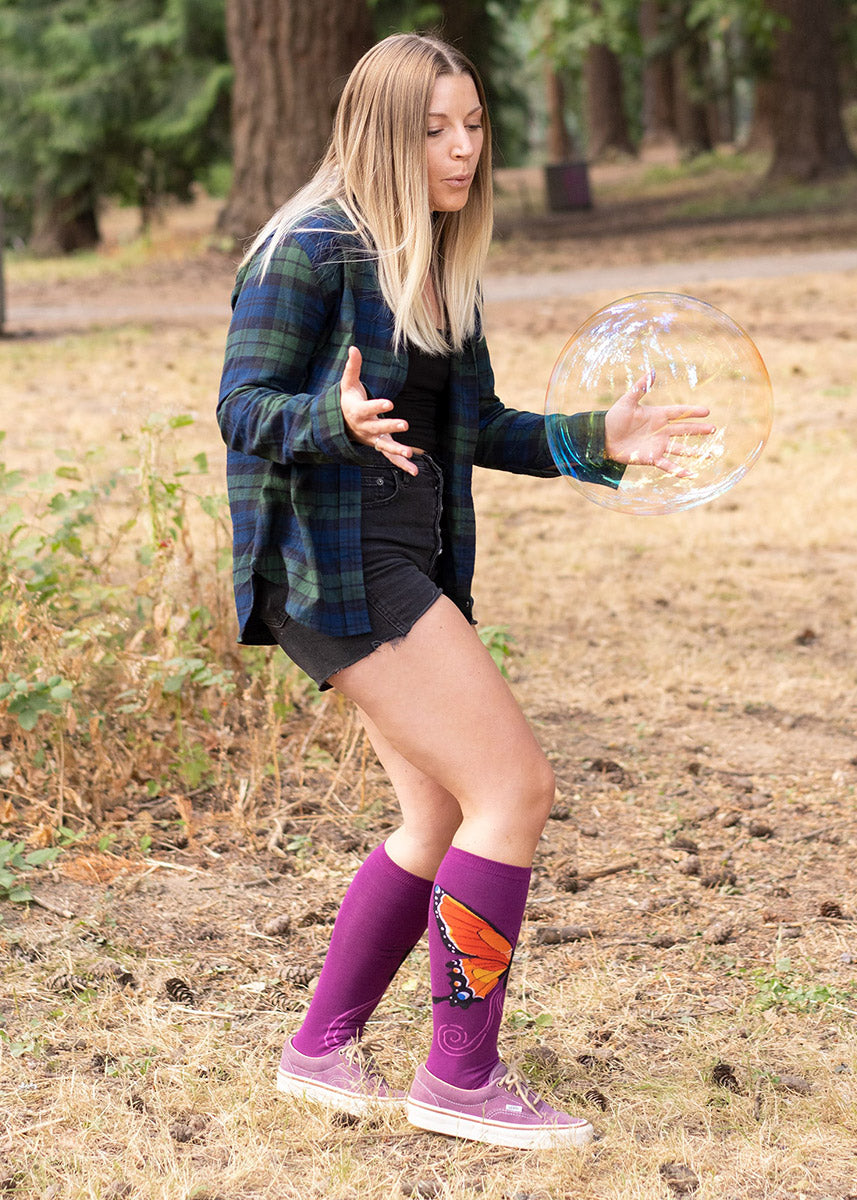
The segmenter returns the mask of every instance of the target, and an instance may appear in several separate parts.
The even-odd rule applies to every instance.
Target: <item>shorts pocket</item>
[[[390,503],[398,494],[400,486],[396,467],[388,466],[374,466],[370,468],[363,468],[361,474],[361,503],[363,508],[376,508]]]

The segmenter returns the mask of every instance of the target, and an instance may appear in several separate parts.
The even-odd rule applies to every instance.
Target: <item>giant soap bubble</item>
[[[720,309],[690,296],[663,292],[631,294],[600,309],[578,329],[564,347],[550,376],[545,407],[548,442],[556,467],[589,501],[624,512],[651,515],[670,513],[699,505],[724,494],[746,474],[762,451],[770,431],[772,416],[771,384],[764,362],[749,335]],[[586,410],[606,410],[636,382],[653,370],[654,383],[642,398],[641,404],[707,406],[715,430],[712,434],[675,437],[670,445],[685,473],[678,477],[651,466],[627,465],[617,488],[582,480],[563,418]]]

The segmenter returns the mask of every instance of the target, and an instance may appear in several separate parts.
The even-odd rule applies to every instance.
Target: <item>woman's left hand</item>
[[[689,435],[703,436],[714,433],[716,426],[702,420],[709,415],[709,409],[701,406],[673,405],[642,405],[641,400],[654,383],[654,371],[639,380],[619,399],[608,410],[605,417],[605,453],[607,458],[623,464],[650,465],[668,474],[682,477],[688,473],[672,456],[693,455],[693,449],[672,443],[674,438]]]
[[[361,380],[362,355],[357,347],[350,346],[340,385],[340,402],[344,419],[349,435],[353,441],[373,447],[392,464],[412,475],[418,475],[418,467],[410,460],[414,454],[421,454],[420,450],[397,441],[394,434],[408,431],[407,421],[383,416],[395,407],[387,398],[370,399]]]

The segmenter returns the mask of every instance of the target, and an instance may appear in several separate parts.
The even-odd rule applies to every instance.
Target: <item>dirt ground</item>
[[[504,1050],[599,1127],[599,1142],[573,1162],[454,1145],[393,1123],[332,1124],[313,1111],[292,1112],[272,1093],[271,1074],[282,1036],[298,1023],[340,897],[359,861],[395,819],[391,794],[349,714],[338,712],[326,763],[286,763],[287,804],[242,817],[239,803],[190,814],[170,797],[125,813],[108,847],[94,838],[33,881],[41,906],[1,906],[4,971],[0,1191],[35,1197],[146,1196],[231,1200],[259,1197],[469,1196],[635,1200],[686,1194],[721,1200],[853,1200],[857,1193],[857,881],[857,649],[853,515],[857,492],[856,271],[792,274],[788,250],[854,248],[854,212],[662,228],[649,210],[626,208],[533,225],[528,238],[507,228],[491,262],[495,275],[772,252],[785,256],[781,277],[694,281],[680,288],[722,307],[750,332],[770,369],[776,403],[773,433],[758,465],[731,493],[700,509],[660,518],[626,516],[589,504],[567,483],[478,474],[477,618],[510,631],[509,680],[557,770],[558,800],[540,848],[502,1036]],[[193,435],[216,461],[220,445],[211,419],[235,255],[222,248],[187,249],[208,218],[177,224],[144,262],[120,270],[124,214],[110,227],[113,244],[95,273],[11,271],[0,393],[6,461],[48,464],[57,445],[108,445],[153,406],[198,416]],[[542,409],[546,376],[566,339],[583,318],[618,293],[600,287],[582,294],[488,304],[487,325],[499,395],[513,407]],[[402,1087],[426,1048],[431,1020],[424,947],[404,967],[368,1032],[391,1076]]]

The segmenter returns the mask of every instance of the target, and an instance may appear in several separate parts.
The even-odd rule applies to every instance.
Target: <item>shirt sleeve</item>
[[[282,464],[356,461],[357,446],[349,439],[341,407],[339,382],[348,348],[331,347],[327,336],[341,296],[341,271],[318,269],[298,241],[290,237],[275,252],[267,269],[263,274],[259,255],[239,277],[233,296],[233,313],[227,339],[217,416],[223,439],[231,449]]]
[[[551,453],[545,415],[508,408],[493,394],[493,378],[483,341],[481,347],[480,383],[490,382],[491,392],[479,402],[479,432],[474,465],[545,477],[555,476],[561,473]],[[590,411],[567,416],[550,417],[559,425],[553,429],[554,441],[559,437],[568,469],[563,471],[583,480],[616,488],[623,477],[624,467],[606,457],[604,415],[603,411]]]

